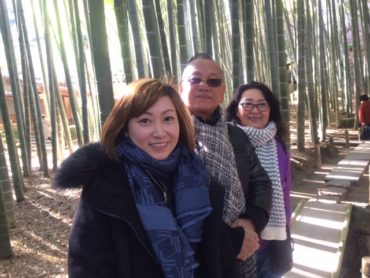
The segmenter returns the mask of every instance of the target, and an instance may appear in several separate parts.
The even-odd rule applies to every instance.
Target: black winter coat
[[[72,228],[69,244],[68,257],[68,270],[70,278],[112,277],[127,278],[164,278],[159,262],[156,258],[137,211],[132,193],[128,183],[128,178],[122,163],[109,158],[102,149],[100,144],[90,144],[81,148],[64,161],[54,177],[54,186],[62,189],[82,187],[81,197]],[[197,269],[195,277],[224,278],[236,278],[241,277],[239,268],[235,258],[240,248],[239,244],[242,240],[244,235],[242,229],[231,229],[221,220],[224,191],[222,187],[213,181],[210,188],[211,205],[214,209],[204,224],[203,239],[197,252],[197,257],[201,266]],[[236,240],[232,242],[229,235]]]

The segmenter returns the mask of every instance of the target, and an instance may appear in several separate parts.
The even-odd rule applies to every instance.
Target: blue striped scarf
[[[209,182],[209,176],[205,167],[196,155],[187,151],[185,147],[179,145],[166,160],[156,160],[138,147],[130,139],[126,138],[118,145],[117,152],[124,159],[129,181],[141,220],[152,245],[154,251],[161,264],[162,269],[166,278],[173,278],[177,277],[192,278],[194,270],[198,265],[194,258],[194,252],[189,244],[201,242],[202,238],[203,224],[204,220],[211,212],[208,188]],[[144,170],[148,170],[156,177],[165,179],[172,178],[176,212],[174,216],[166,205],[163,196]]]

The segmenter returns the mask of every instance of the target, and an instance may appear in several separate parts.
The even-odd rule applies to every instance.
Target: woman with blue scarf
[[[152,79],[142,79],[130,84],[125,95],[118,101],[104,124],[102,131],[101,142],[84,146],[74,153],[61,164],[54,178],[54,185],[58,188],[82,188],[81,197],[73,224],[69,243],[68,260],[69,277],[107,277],[148,278],[163,277],[167,278],[218,277],[240,277],[236,263],[236,255],[239,251],[243,236],[241,229],[230,229],[221,219],[222,211],[223,189],[210,178],[204,165],[194,153],[194,130],[191,119],[179,95],[171,85]]]

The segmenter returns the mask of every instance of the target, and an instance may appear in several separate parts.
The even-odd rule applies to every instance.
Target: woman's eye
[[[167,122],[170,122],[174,120],[174,117],[172,116],[168,116],[163,119]]]
[[[149,124],[150,122],[150,120],[146,118],[143,118],[139,120],[139,123],[142,124]]]

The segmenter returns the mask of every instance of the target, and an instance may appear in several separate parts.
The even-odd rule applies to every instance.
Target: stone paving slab
[[[353,167],[364,168],[368,165],[368,161],[366,160],[360,160],[348,159],[344,159],[338,162],[338,166],[349,167]]]
[[[331,201],[339,203],[344,197],[347,193],[348,192],[348,188],[341,187],[335,186],[327,186],[325,187],[321,187],[317,189],[317,201],[323,201],[323,202],[327,201]]]
[[[339,162],[337,167],[333,168],[329,174],[325,176],[325,181],[337,180],[342,181],[347,181],[351,182],[351,185],[357,185],[359,182],[361,177],[369,163],[370,159],[370,142],[363,142],[353,149],[344,159]]]
[[[356,153],[352,152],[353,153],[349,153],[346,157],[346,159],[357,160],[362,160],[369,161],[370,157],[370,153],[366,152],[360,152]]]
[[[329,187],[318,188],[318,192],[320,196],[320,193],[332,195],[342,195],[347,193],[347,189],[345,188],[341,188],[329,186]]]
[[[293,214],[293,221],[291,227],[291,232],[294,243],[294,250],[293,255],[294,265],[292,270],[284,275],[284,277],[336,277],[337,272],[340,267],[348,231],[351,207],[351,204],[324,203],[313,200],[309,200],[303,205],[297,206],[297,210]]]
[[[325,181],[325,186],[329,186],[344,187],[346,188],[351,186],[351,182],[350,181],[336,180],[330,180],[326,182]]]
[[[352,171],[341,169],[337,169],[335,168],[331,170],[331,172],[327,175],[325,177],[325,181],[335,180],[346,181],[350,181],[352,184],[353,185],[358,183],[360,179],[363,172],[363,171]]]

